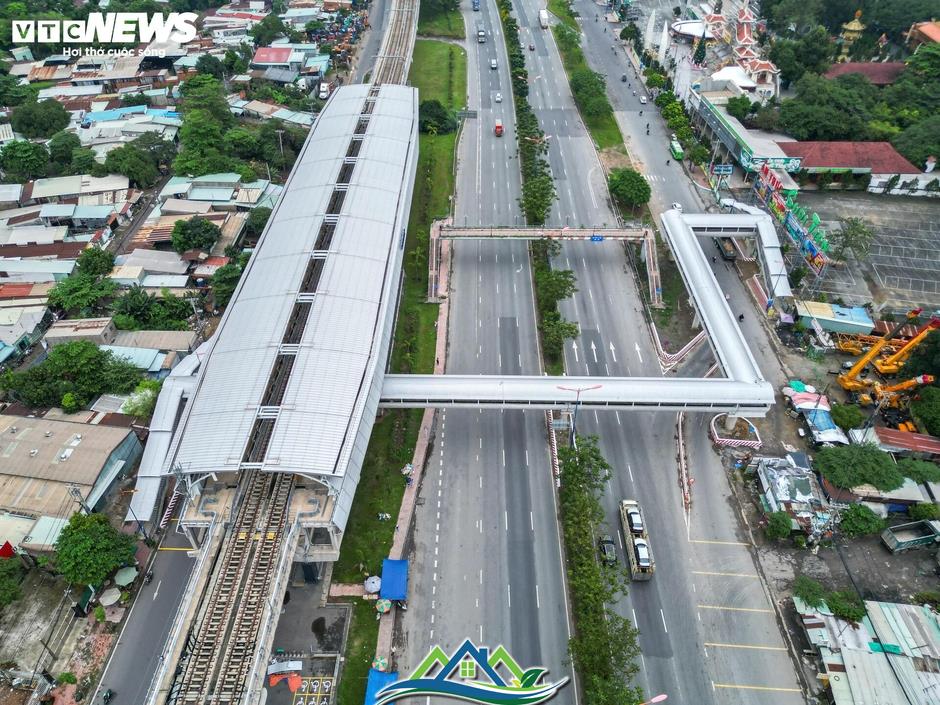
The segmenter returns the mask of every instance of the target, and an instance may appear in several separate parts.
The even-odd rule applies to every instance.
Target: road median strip
[[[704,646],[708,647],[719,648],[741,649],[748,650],[777,651],[787,651],[786,647],[745,644],[739,644],[712,642],[705,642]]]

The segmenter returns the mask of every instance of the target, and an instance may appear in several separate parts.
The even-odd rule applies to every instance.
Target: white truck
[[[538,15],[541,28],[546,29],[549,27],[549,15],[547,9],[540,9]]]
[[[620,504],[620,514],[625,545],[632,581],[645,581],[651,579],[655,570],[655,563],[651,551],[649,539],[644,519],[639,504],[636,500],[622,500]]]

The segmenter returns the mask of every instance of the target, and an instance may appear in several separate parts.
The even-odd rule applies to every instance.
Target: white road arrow
[[[593,355],[595,363],[598,362],[595,343],[592,340],[591,344],[591,348]]]
[[[640,362],[642,363],[642,358],[640,350],[640,348],[637,341],[637,343],[635,343],[635,350]]]
[[[614,362],[617,362],[617,360],[615,352],[615,348],[612,342],[611,342],[609,346],[610,351]]]
[[[576,363],[577,362],[579,361],[578,354],[578,350],[577,345],[575,341],[574,342],[573,340],[572,345]]]

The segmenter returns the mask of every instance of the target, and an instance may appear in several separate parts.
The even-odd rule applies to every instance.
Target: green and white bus
[[[671,140],[669,149],[674,159],[678,160],[682,160],[684,157],[684,152],[679,142],[675,140]]]

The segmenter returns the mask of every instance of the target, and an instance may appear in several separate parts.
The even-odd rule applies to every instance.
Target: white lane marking
[[[525,453],[525,461],[527,466],[529,466],[529,458],[528,451],[526,448]]]
[[[508,531],[508,511],[504,511],[504,518],[505,530]]]
[[[510,609],[511,607],[511,589],[510,585],[507,584],[507,605]]]
[[[613,362],[617,362],[616,354],[615,352],[615,348],[612,342],[609,344],[609,348],[612,356]]]
[[[534,533],[534,516],[532,511],[530,511],[530,528]]]
[[[541,608],[540,607],[540,602],[538,585],[536,584],[535,586],[536,604],[537,609]]]
[[[483,585],[483,571],[481,568],[479,571],[479,584]]]
[[[667,628],[665,619],[664,614],[662,609],[660,609],[661,617],[665,632],[668,633],[668,628]]]
[[[615,414],[617,421],[618,425],[622,425],[621,422],[620,415],[619,417],[619,412],[618,410]]]
[[[632,468],[629,463],[628,466],[628,472],[631,482],[631,484],[634,480],[632,473]]]
[[[505,450],[505,449],[502,449],[501,453],[502,455],[502,464],[505,468],[506,463]]]
[[[641,353],[640,348],[637,341],[637,343],[635,343],[635,350],[640,362],[641,364],[642,362],[642,357]]]

